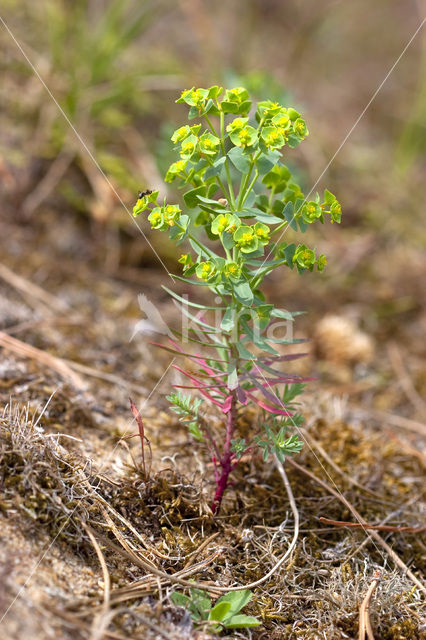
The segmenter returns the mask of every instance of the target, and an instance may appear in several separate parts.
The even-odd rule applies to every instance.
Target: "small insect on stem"
[[[139,191],[138,195],[138,199],[140,199],[144,197],[152,194],[153,192],[153,190],[147,189],[143,191]]]

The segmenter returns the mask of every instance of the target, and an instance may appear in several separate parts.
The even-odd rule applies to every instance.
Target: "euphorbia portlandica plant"
[[[262,291],[263,280],[273,270],[286,267],[302,273],[315,270],[322,271],[326,263],[325,255],[317,255],[314,249],[283,236],[288,231],[294,236],[307,230],[308,226],[329,216],[331,222],[341,222],[341,206],[329,190],[308,200],[282,160],[282,148],[295,147],[308,136],[306,123],[298,111],[267,100],[260,102],[254,107],[246,89],[239,87],[227,90],[214,86],[207,89],[186,89],[177,101],[189,105],[189,119],[199,122],[179,127],[171,137],[179,158],[167,169],[166,182],[178,181],[183,189],[184,213],[178,204],[158,203],[158,191],[141,193],[133,211],[135,216],[147,210],[152,228],[167,232],[176,245],[188,241],[188,251],[179,258],[184,275],[174,276],[187,284],[206,287],[212,294],[212,304],[206,305],[190,301],[167,289],[194,326],[186,337],[189,342],[203,345],[210,355],[191,354],[176,341],[171,341],[170,351],[188,357],[195,366],[190,370],[175,367],[188,379],[188,384],[174,386],[197,391],[224,414],[221,436],[201,411],[202,399],[178,391],[168,396],[174,410],[187,425],[193,437],[205,443],[212,457],[216,483],[212,512],[218,511],[232,471],[244,454],[260,446],[265,460],[274,452],[280,460],[301,450],[302,443],[295,434],[290,435],[289,430],[304,420],[297,412],[295,400],[303,390],[305,380],[281,371],[276,365],[301,357],[302,353],[283,355],[278,351],[279,346],[302,341],[274,335],[277,323],[292,322],[294,315],[267,302]],[[258,430],[251,436],[239,432],[239,410],[249,403],[260,407]],[[216,323],[208,320],[212,314],[221,320]]]

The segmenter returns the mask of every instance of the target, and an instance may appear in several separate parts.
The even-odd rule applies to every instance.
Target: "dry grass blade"
[[[138,409],[135,404],[131,398],[129,398],[132,414],[138,425],[139,436],[141,445],[142,467],[142,471],[144,480],[147,481],[149,478],[151,468],[152,456],[152,452],[150,442],[148,438],[146,437],[142,417]],[[149,471],[147,472],[145,460],[145,442],[146,440],[150,453],[150,462]]]
[[[398,378],[400,385],[408,399],[419,413],[422,415],[426,415],[426,403],[416,390],[410,377],[404,365],[400,350],[394,341],[388,344],[388,352],[391,363]]]
[[[189,554],[191,556],[187,562],[184,566],[184,570],[190,568],[195,558],[201,551],[207,547],[210,542],[216,538],[219,534],[219,532],[216,532],[210,536],[194,551]]]
[[[215,585],[197,582],[190,582],[176,575],[170,575],[158,569],[149,561],[133,550],[121,532],[115,525],[108,513],[103,509],[104,516],[112,531],[128,556],[132,558],[132,561],[150,574],[167,580],[172,583],[176,583],[181,585],[203,589],[213,593],[222,593],[232,591],[238,591],[242,589],[252,589],[264,583],[276,573],[282,566],[286,560],[293,552],[297,543],[299,532],[299,514],[292,490],[282,463],[275,457],[275,463],[278,471],[282,479],[287,493],[294,518],[294,534],[291,542],[288,548],[284,554],[280,559],[263,577],[256,581],[246,585],[223,587]],[[108,506],[106,502],[105,507]]]
[[[65,311],[68,309],[68,305],[62,300],[47,292],[39,286],[33,283],[21,276],[15,273],[4,264],[0,264],[0,277],[10,285],[22,293],[28,296],[42,306],[42,311],[48,315],[52,314],[52,310],[60,313]]]
[[[346,480],[349,484],[358,488],[375,497],[379,497],[377,493],[364,486],[351,477],[343,471],[327,453],[320,443],[305,429],[299,429],[303,435],[311,446],[312,448],[316,449],[319,453],[333,469],[333,470]]]
[[[6,333],[0,331],[0,346],[21,356],[33,359],[50,368],[57,372],[62,377],[69,380],[77,389],[82,390],[86,386],[82,379],[73,371],[65,361],[42,350],[10,336]]]
[[[104,600],[102,610],[99,614],[94,617],[92,624],[92,628],[90,640],[101,640],[105,633],[110,622],[109,610],[110,598],[110,577],[104,556],[91,528],[83,522],[82,525],[90,539],[97,555],[103,572],[104,590]]]
[[[342,495],[314,474],[297,463],[293,459],[288,459],[288,463],[310,478],[315,482],[321,486],[327,491],[333,495],[347,507],[365,530],[365,525],[367,524],[352,504]],[[389,555],[397,566],[399,566],[424,594],[426,594],[426,587],[414,574],[395,552],[380,536],[376,531],[371,530],[370,536],[375,539],[378,543]]]
[[[75,152],[62,151],[55,159],[50,166],[47,172],[37,185],[35,189],[25,198],[22,207],[23,212],[28,216],[32,214],[49,196],[53,191],[64,175],[75,157]]]
[[[412,504],[416,502],[420,497],[420,495],[415,495],[403,506],[399,509],[396,510],[386,515],[386,516],[379,524],[381,526],[385,525],[388,521],[397,516],[401,508],[407,508]],[[362,542],[347,558],[347,563],[353,557],[357,555],[370,541],[371,541],[372,537],[370,533]]]
[[[358,416],[369,419],[373,418],[382,422],[385,421],[391,426],[414,432],[424,437],[426,436],[426,424],[407,418],[376,409],[362,410],[364,409],[354,408],[354,413]]]
[[[227,591],[228,589],[209,584],[196,582],[191,582],[175,575],[171,575],[158,569],[148,560],[140,555],[137,551],[133,550],[128,542],[119,529],[115,525],[111,518],[105,510],[103,510],[103,514],[112,531],[123,548],[132,559],[133,563],[148,572],[147,573],[166,580],[171,583],[179,584],[183,586],[202,589],[214,592],[218,592]],[[237,588],[241,589],[242,587]]]
[[[324,517],[320,517],[319,520],[325,524],[326,524],[338,527],[345,527],[355,529],[367,529],[379,531],[392,532],[419,533],[426,531],[426,526],[417,527],[403,526],[394,526],[378,524],[376,525],[365,523],[341,521],[332,520]]]
[[[358,640],[365,640],[365,634],[367,633],[368,640],[374,640],[374,635],[372,630],[369,612],[370,608],[370,604],[372,596],[379,582],[380,578],[380,574],[377,571],[373,580],[360,607],[359,622],[359,631]]]
[[[107,373],[80,363],[65,359],[63,361],[72,369],[88,376],[97,378],[103,380],[112,384],[117,385],[136,392],[144,396],[147,393],[147,389],[137,384],[128,381],[114,374]]]

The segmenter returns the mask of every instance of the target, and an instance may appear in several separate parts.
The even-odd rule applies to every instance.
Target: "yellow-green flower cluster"
[[[196,273],[197,277],[205,281],[209,280],[215,276],[217,271],[216,267],[212,261],[206,261],[198,264],[196,268]]]
[[[307,270],[312,271],[316,263],[317,271],[322,271],[325,267],[327,262],[326,257],[322,254],[317,258],[314,250],[308,248],[306,245],[302,244],[303,245],[298,245],[294,253],[292,260],[293,265],[296,265],[300,271]]]
[[[155,205],[159,192],[157,191],[152,191],[148,190],[145,195],[139,194],[143,197],[139,197],[133,209],[133,216],[136,217],[141,213],[147,209],[151,203]]]
[[[168,204],[161,207],[155,207],[148,216],[148,220],[153,228],[164,231],[171,227],[173,227],[179,219],[181,214],[181,210],[179,206],[175,205]]]
[[[304,120],[296,110],[292,108],[286,108],[275,102],[269,101],[259,102],[256,115],[261,127],[261,140],[267,150],[280,149],[286,144],[294,147],[309,134]]]
[[[211,225],[211,232],[215,235],[220,235],[225,232],[232,233],[241,225],[241,220],[237,215],[226,213],[228,214],[219,214],[213,221]]]
[[[166,174],[165,179],[166,182],[171,182],[180,176],[183,176],[187,165],[187,160],[182,160],[182,159],[171,164]]]
[[[239,117],[233,120],[232,122],[227,125],[226,130],[230,135],[230,139],[235,146],[244,148],[252,146],[257,142],[258,138],[257,130],[247,124],[249,118],[245,117],[243,118]]]
[[[219,281],[223,278],[227,281],[236,282],[240,281],[242,276],[242,266],[235,262],[230,261],[220,265],[216,265],[213,261],[209,260],[209,261],[200,262],[195,267],[195,272],[198,278],[207,282],[212,280]],[[182,256],[180,262],[184,263],[186,256]],[[184,266],[184,270],[190,268]]]
[[[265,246],[269,241],[270,228],[266,225],[262,223],[256,223],[255,225],[251,226],[244,225],[239,227],[233,234],[233,238],[237,246],[242,253],[251,253],[257,250],[261,246]]]

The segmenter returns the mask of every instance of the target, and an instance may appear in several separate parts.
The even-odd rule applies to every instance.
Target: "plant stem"
[[[219,462],[222,470],[217,482],[217,487],[211,508],[213,513],[215,515],[219,512],[223,497],[229,481],[229,476],[235,465],[233,464],[232,439],[235,429],[237,414],[236,408],[237,402],[235,391],[233,391],[231,407],[227,417],[226,436],[224,446],[223,453]]]
[[[236,210],[236,204],[230,172],[228,163],[228,159],[226,155],[225,145],[224,141],[225,135],[225,116],[222,110],[220,113],[220,141],[221,145],[222,153],[225,158],[225,169],[226,173],[230,199],[231,209]]]
[[[244,196],[241,203],[241,206],[244,206],[244,204],[254,185],[258,178],[259,174],[257,169],[256,168],[255,174],[249,186],[248,187]]]

